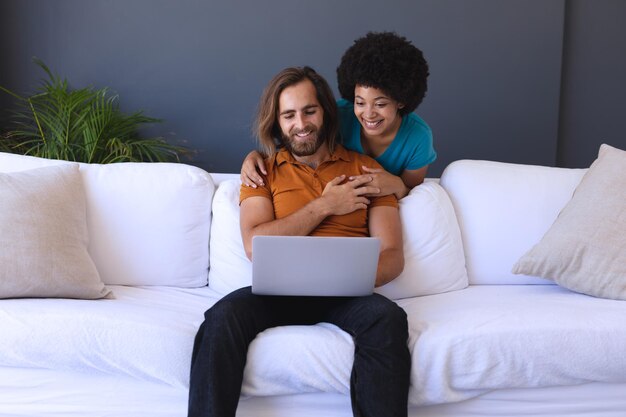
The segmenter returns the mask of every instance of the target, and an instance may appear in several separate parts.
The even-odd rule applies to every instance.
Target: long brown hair
[[[278,119],[280,93],[285,89],[307,79],[312,82],[316,90],[317,99],[323,110],[323,124],[320,134],[325,140],[330,152],[333,153],[339,131],[338,122],[337,108],[334,96],[326,80],[310,67],[292,67],[284,69],[271,80],[265,89],[261,97],[258,108],[254,129],[262,151],[267,156],[273,155],[282,143],[281,139],[282,134]]]

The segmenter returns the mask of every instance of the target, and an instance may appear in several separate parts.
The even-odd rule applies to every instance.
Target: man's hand
[[[243,184],[249,187],[256,188],[265,184],[260,174],[267,175],[262,155],[256,151],[251,151],[245,158],[241,168],[240,176],[242,184]]]
[[[328,215],[341,215],[348,214],[360,209],[366,209],[370,201],[366,196],[369,195],[377,195],[380,191],[379,187],[371,186],[372,177],[368,175],[362,175],[352,180],[342,183],[346,179],[346,174],[335,178],[328,183],[324,189],[320,200],[324,202],[325,210]]]

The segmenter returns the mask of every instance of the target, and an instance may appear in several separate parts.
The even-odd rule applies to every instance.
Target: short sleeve
[[[429,128],[422,131],[420,136],[421,136],[407,165],[405,169],[419,169],[434,162],[437,158],[437,154],[433,145],[433,136],[432,132]]]
[[[420,118],[414,114],[410,114],[410,128],[407,137],[411,145],[413,151],[405,169],[410,170],[414,170],[419,169],[434,162],[437,158],[437,154],[434,148],[432,131],[428,125]]]
[[[369,205],[369,209],[380,206],[386,206],[398,208],[399,206],[396,196],[392,194],[387,196],[377,197],[373,199],[372,199]]]
[[[267,189],[267,184],[263,186],[257,186],[257,188],[248,187],[242,184],[240,188],[239,205],[244,200],[251,197],[259,196],[271,199],[271,193],[268,187]]]

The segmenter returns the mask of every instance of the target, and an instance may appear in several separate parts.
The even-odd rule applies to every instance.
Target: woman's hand
[[[360,209],[366,209],[370,202],[366,195],[376,195],[380,190],[370,185],[372,178],[367,175],[361,175],[350,181],[344,182],[346,175],[341,175],[328,182],[323,191],[322,196],[317,199],[324,203],[323,210],[327,215],[341,215],[348,214]]]
[[[381,191],[376,194],[369,194],[366,196],[382,196],[394,194],[398,200],[407,195],[409,191],[410,191],[401,178],[390,173],[383,169],[377,168],[369,168],[365,166],[362,166],[363,171],[367,173],[362,175],[350,177],[350,180],[360,179],[366,177],[371,177],[371,181],[367,185],[377,188]]]
[[[241,169],[240,177],[242,184],[243,184],[249,187],[256,188],[264,185],[264,181],[260,174],[267,175],[262,155],[253,149],[246,157],[243,162]]]

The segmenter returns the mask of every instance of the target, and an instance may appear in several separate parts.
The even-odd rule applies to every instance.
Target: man
[[[309,67],[285,69],[272,79],[262,96],[257,119],[259,141],[271,156],[265,161],[268,171],[264,186],[256,188],[242,187],[240,195],[240,217],[242,238],[247,255],[250,259],[253,235],[376,236],[382,241],[376,281],[377,285],[385,284],[401,273],[404,263],[401,228],[397,202],[394,195],[369,199],[368,194],[379,191],[367,185],[367,178],[351,181],[349,177],[361,174],[363,166],[379,167],[371,158],[347,150],[335,143],[338,131],[335,100],[326,81]],[[247,287],[232,292],[208,310],[196,337],[192,359],[189,404],[189,416],[234,417],[240,394],[248,346],[258,333],[270,327],[297,324],[333,323],[354,337],[355,355],[351,379],[351,401],[354,415],[366,417],[407,416],[410,359],[407,343],[408,335],[406,315],[395,303],[377,294],[365,297],[295,297],[254,295]]]

